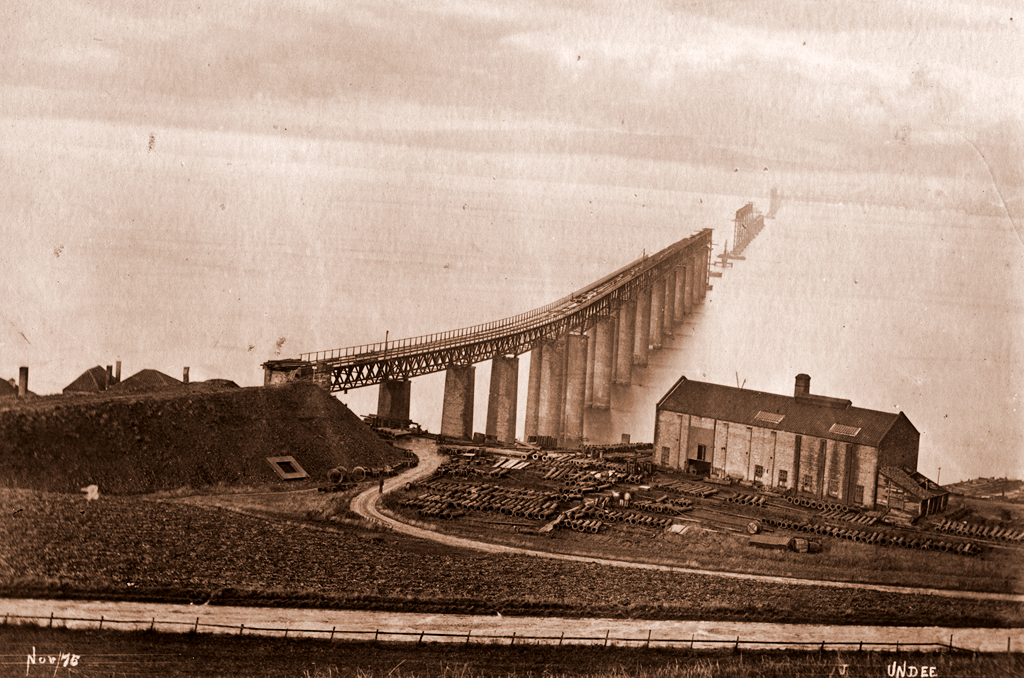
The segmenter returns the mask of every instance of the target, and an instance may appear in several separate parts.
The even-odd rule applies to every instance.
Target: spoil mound
[[[0,487],[78,494],[83,487],[96,484],[102,494],[135,494],[178,489],[184,487],[278,485],[296,489],[324,482],[329,470],[337,466],[378,468],[401,461],[404,452],[381,440],[342,403],[314,384],[297,382],[276,386],[248,388],[217,387],[208,383],[144,393],[108,393],[40,398],[20,406],[8,400],[0,412]],[[266,457],[292,456],[311,477],[306,481],[281,481]]]

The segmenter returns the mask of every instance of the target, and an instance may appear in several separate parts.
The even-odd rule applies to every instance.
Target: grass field
[[[795,676],[885,676],[893,662],[906,666],[934,668],[933,675],[948,678],[994,678],[1024,675],[1024,654],[979,655],[961,652],[908,653],[904,652],[791,651],[675,650],[612,647],[608,648],[539,646],[406,644],[180,634],[150,632],[81,631],[0,624],[0,672],[6,676],[165,676],[169,678],[318,678],[353,677],[410,678],[418,676],[446,676],[452,678],[519,676],[618,678],[693,678],[720,677],[791,678]],[[77,655],[77,667],[62,667],[64,655]],[[41,659],[56,656],[55,664],[40,665]]]
[[[11,510],[9,519],[0,522],[0,537],[5,557],[0,560],[0,596],[132,600],[437,612],[668,619],[742,620],[850,624],[981,626],[1019,626],[1024,624],[1024,605],[795,585],[763,584],[711,576],[646,571],[525,556],[486,554],[350,525],[304,519],[292,500],[281,494],[288,519],[276,520],[216,507],[129,497],[107,497],[95,503],[74,496],[0,489],[0,503]]]

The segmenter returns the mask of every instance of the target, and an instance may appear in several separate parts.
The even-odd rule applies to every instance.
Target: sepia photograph
[[[1023,11],[1008,1],[809,2],[805,0],[579,2],[571,0],[231,0],[210,5],[169,0],[46,0],[0,6],[0,676],[340,678],[488,677],[659,678],[834,676],[909,678],[1024,675],[1024,63]]]

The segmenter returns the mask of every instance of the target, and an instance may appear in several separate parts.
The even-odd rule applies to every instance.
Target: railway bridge
[[[492,361],[485,435],[498,441],[510,443],[515,440],[520,354],[530,353],[524,437],[542,436],[555,440],[560,446],[575,447],[583,441],[585,411],[589,408],[608,410],[611,406],[611,383],[630,384],[633,365],[646,366],[648,358],[705,297],[708,284],[712,230],[706,228],[650,256],[645,256],[565,297],[540,308],[489,323],[439,333],[358,346],[300,354],[300,358],[264,362],[265,384],[295,379],[310,379],[333,392],[379,385],[377,418],[398,423],[409,422],[412,377],[446,371],[440,434],[448,437],[472,439],[476,362]]]

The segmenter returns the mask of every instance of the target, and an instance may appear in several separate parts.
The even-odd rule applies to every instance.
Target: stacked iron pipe
[[[552,526],[557,529],[570,529],[576,531],[592,533],[597,533],[603,525],[602,521],[594,519],[587,519],[571,517],[566,517],[566,514],[561,514],[556,519]]]
[[[969,523],[965,521],[955,521],[947,519],[938,525],[936,529],[942,532],[954,534],[960,536],[971,536],[979,538],[997,540],[1012,543],[1019,543],[1024,542],[1024,530],[1017,530],[999,525],[995,526],[987,526],[977,523]]]
[[[620,444],[598,445],[585,445],[580,448],[583,453],[587,455],[591,455],[596,452],[606,454],[626,454],[652,450],[654,445],[651,441],[647,443],[632,443]]]
[[[822,512],[821,517],[826,519],[839,520],[865,525],[873,525],[878,522],[878,518],[850,511],[844,508],[838,509],[827,509]]]
[[[637,500],[632,502],[633,506],[638,509],[658,513],[680,514],[692,509],[692,502],[684,499],[678,499],[669,503],[666,497],[653,501]]]
[[[970,542],[949,542],[936,540],[921,536],[909,538],[898,534],[893,535],[875,531],[868,531],[836,526],[807,523],[800,523],[784,519],[770,517],[763,521],[766,525],[799,531],[861,543],[957,553],[963,555],[973,555],[981,551],[980,547]]]
[[[745,493],[738,493],[734,495],[725,497],[724,498],[726,502],[736,503],[760,507],[765,503],[766,497],[760,495]]]
[[[655,527],[666,527],[672,523],[672,519],[646,515],[641,513],[610,510],[604,509],[595,504],[590,506],[578,507],[567,511],[565,515],[576,519],[584,518],[597,518],[604,523],[618,522],[631,525]]]
[[[428,491],[418,496],[404,501],[403,505],[418,507],[428,506],[433,503],[444,502],[451,504],[451,509],[464,509],[488,512],[495,512],[513,517],[546,520],[557,514],[558,500],[550,494],[483,484],[449,484],[434,482],[423,486]]]
[[[706,498],[714,495],[718,493],[717,488],[710,488],[700,484],[683,481],[677,481],[668,483],[653,485],[655,489],[672,491],[702,498]]]
[[[799,497],[791,495],[785,495],[785,500],[793,505],[824,511],[842,512],[849,510],[845,505],[811,498]]]

